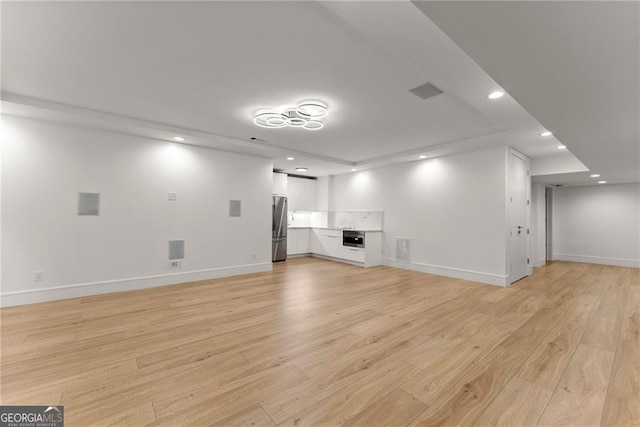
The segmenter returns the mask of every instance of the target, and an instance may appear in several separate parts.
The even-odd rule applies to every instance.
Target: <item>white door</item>
[[[525,158],[511,152],[510,157],[509,194],[509,254],[508,259],[509,267],[509,283],[512,283],[530,274],[529,256],[530,208],[530,188],[529,161]]]

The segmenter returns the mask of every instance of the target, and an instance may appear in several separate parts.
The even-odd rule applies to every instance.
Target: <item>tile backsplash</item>
[[[383,211],[329,211],[331,212],[323,211],[312,212],[306,211],[293,211],[288,213],[288,227],[295,227],[332,228],[366,230],[382,230],[383,222]]]
[[[310,212],[302,211],[295,211],[291,212],[288,212],[288,227],[311,227],[310,220]]]
[[[361,230],[382,230],[383,215],[382,211],[347,212],[341,212],[329,212],[329,216],[331,227],[340,228],[351,228]]]

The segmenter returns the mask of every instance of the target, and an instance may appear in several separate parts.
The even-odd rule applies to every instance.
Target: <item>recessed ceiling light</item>
[[[297,167],[295,170],[298,172],[307,172],[308,170],[308,168],[304,167]]]
[[[293,161],[294,159],[294,157],[287,157],[286,159],[289,161]]]
[[[596,178],[600,177],[600,174],[593,174],[589,176],[592,178]]]
[[[421,155],[420,154],[419,159],[425,159],[428,157],[425,155]]]
[[[601,181],[598,181],[598,184],[605,184],[608,182],[604,180]]]
[[[351,171],[354,172],[358,170],[356,168],[352,168]]]
[[[504,96],[504,92],[500,91],[495,91],[491,93],[488,96],[489,99],[498,99]]]
[[[186,139],[180,136],[176,136],[172,138],[174,139],[173,140],[177,142],[184,142],[185,140]]]
[[[553,133],[549,131],[545,131],[541,133],[540,132],[540,136],[545,137],[551,136],[552,134]]]
[[[564,145],[559,145],[558,144],[557,149],[565,149],[568,148]]]

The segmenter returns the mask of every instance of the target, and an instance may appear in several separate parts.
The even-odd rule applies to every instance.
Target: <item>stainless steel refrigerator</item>
[[[287,197],[273,196],[272,205],[272,213],[273,217],[272,224],[272,261],[285,261],[287,254]]]

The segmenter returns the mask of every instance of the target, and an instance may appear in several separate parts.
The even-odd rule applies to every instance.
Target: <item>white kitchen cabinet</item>
[[[304,180],[304,207],[303,211],[317,211],[317,180]]]
[[[382,247],[382,232],[378,231],[366,231],[365,234],[365,257],[364,266],[368,267],[381,265]]]
[[[295,230],[289,229],[287,231],[287,256],[297,254],[297,238],[295,232]]]
[[[328,256],[336,257],[340,254],[340,250],[342,247],[342,230],[320,229],[320,241],[324,249],[324,253]]]
[[[314,255],[361,264],[367,267],[381,265],[381,232],[365,232],[365,248],[359,248],[343,246],[342,241],[342,230],[324,229],[311,229],[309,236],[309,252]]]
[[[289,228],[287,232],[287,254],[290,255],[308,254],[310,252],[309,247],[311,230],[308,228]]]
[[[317,204],[317,181],[315,180],[292,177],[288,177],[287,181],[288,201],[288,211],[315,211]]]
[[[342,244],[342,234],[341,230],[319,229],[312,229],[312,235],[310,241],[310,252],[314,254],[335,257],[338,253],[339,249]]]
[[[304,192],[305,190],[305,179],[290,177],[289,176],[287,180],[288,202],[288,211],[302,211],[307,210],[304,208],[305,202]]]
[[[320,240],[321,235],[320,234],[321,229],[311,229],[309,241],[309,252],[313,254],[326,255],[323,245]]]
[[[365,261],[365,249],[360,248],[348,247],[343,246],[339,253],[339,256],[336,258],[340,258],[355,262],[364,263]]]

